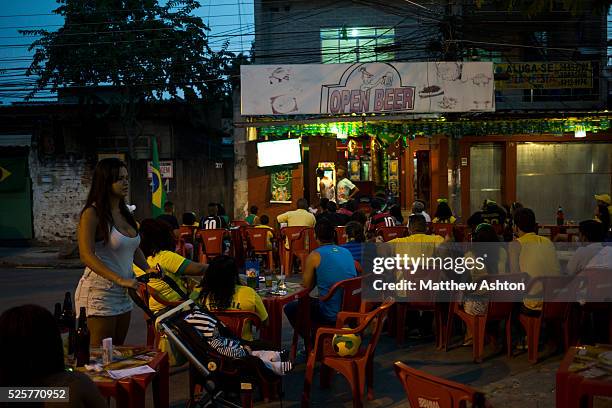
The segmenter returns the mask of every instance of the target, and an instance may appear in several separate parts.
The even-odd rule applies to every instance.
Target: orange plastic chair
[[[310,253],[319,246],[314,233],[314,228],[309,227],[303,229],[300,234],[299,240],[304,242],[303,248],[299,249],[297,248],[291,251],[292,260],[294,256],[299,260],[302,271],[305,265],[306,259]],[[301,243],[295,246],[300,247]],[[293,264],[291,259],[291,263],[289,265]]]
[[[232,333],[241,338],[244,327],[249,325],[257,328],[261,328],[261,319],[254,311],[229,310],[212,310],[212,312]]]
[[[279,252],[281,260],[286,276],[290,276],[292,274],[294,255],[293,257],[293,252],[297,250],[305,250],[305,240],[300,238],[302,238],[301,231],[308,227],[302,226],[295,226],[291,227],[285,227],[280,230],[280,235],[281,239],[279,245]],[[284,245],[288,242],[288,248]]]
[[[520,314],[519,319],[527,334],[528,344],[528,361],[533,364],[537,363],[538,359],[538,350],[541,327],[543,321],[554,322],[561,325],[563,332],[565,351],[569,346],[570,341],[569,316],[570,303],[563,301],[549,301],[556,298],[561,291],[566,291],[571,283],[576,283],[575,277],[563,276],[558,277],[539,277],[532,280],[527,290],[528,294],[533,285],[542,285],[543,288],[542,297],[548,300],[543,302],[541,313],[537,316],[529,316],[524,314]]]
[[[393,226],[391,227],[379,227],[376,231],[376,236],[381,236],[384,242],[387,242],[393,239],[397,238],[401,238],[409,235],[407,227],[403,226]]]
[[[453,224],[447,223],[432,223],[431,226],[431,230],[433,234],[438,235],[444,237],[448,236],[452,236],[453,232]]]
[[[485,315],[471,315],[465,312],[462,306],[459,302],[452,302],[449,307],[449,314],[447,319],[444,349],[448,351],[449,347],[449,343],[452,337],[452,331],[455,316],[459,317],[466,325],[472,329],[473,341],[473,358],[475,362],[482,362],[485,339],[486,335],[485,331],[487,323],[493,321],[506,321],[506,338],[507,354],[510,358],[512,353],[511,323],[514,304],[510,299],[517,294],[511,292],[505,293],[501,291],[496,291],[494,297],[502,301],[489,302]],[[520,274],[490,275],[484,276],[477,280],[478,284],[483,281],[494,281],[501,278],[506,281],[515,283],[528,281],[529,275],[522,273]]]
[[[198,231],[199,242],[198,246],[199,250],[199,263],[208,263],[208,259],[223,255],[223,241],[224,235],[228,232],[224,229],[206,229]]]
[[[300,239],[302,230],[308,227],[286,227],[280,229],[280,234],[279,253],[286,276],[290,276],[293,272],[293,251],[296,250],[304,249],[305,243],[304,241]],[[284,245],[288,244],[289,249]]]
[[[331,299],[338,291],[342,291],[342,300],[340,308],[340,312],[359,312],[361,304],[362,280],[361,276],[344,280],[338,282],[332,286],[327,294],[323,297],[319,298],[319,302],[323,303]],[[318,328],[310,318],[306,318],[303,314],[309,313],[309,310],[300,309],[303,313],[300,314],[299,322],[301,331],[307,335],[304,340],[304,344],[307,352],[312,349],[312,345],[313,336]],[[297,352],[297,346],[299,338],[298,330],[294,329],[291,350],[291,355],[294,359]],[[297,301],[310,302],[309,297],[304,297]]]
[[[399,346],[405,342],[406,322],[408,311],[426,311],[433,312],[435,321],[434,325],[435,329],[436,347],[441,348],[444,343],[444,332],[442,329],[443,325],[442,308],[443,303],[437,301],[434,291],[410,291],[409,296],[415,301],[407,301],[397,302],[395,306],[396,317],[395,321],[396,335],[396,342]],[[411,274],[409,280],[414,282],[423,281],[430,279],[435,282],[439,280],[439,271],[418,270],[413,274]]]
[[[264,255],[267,257],[269,269],[274,270],[274,258],[273,249],[268,247],[268,232],[272,233],[273,231],[269,229],[265,228],[247,227],[245,230],[246,238],[247,236],[248,249],[252,251],[257,255]]]
[[[332,374],[336,371],[345,377],[351,386],[353,399],[353,408],[363,408],[362,398],[367,384],[367,400],[374,400],[373,375],[373,363],[374,355],[386,315],[393,302],[386,302],[367,314],[355,312],[339,312],[335,328],[319,328],[317,332],[313,350],[309,354],[307,362],[301,406],[307,408],[310,404],[310,394],[316,361],[320,361],[321,387],[329,387],[331,382]],[[341,357],[333,350],[332,339],[335,334],[342,335],[356,334],[362,336],[362,342],[359,350],[355,356]],[[359,325],[353,329],[347,329],[343,328],[349,319],[355,319]]]
[[[177,243],[177,248],[176,252],[182,256],[187,257],[186,243],[194,244],[195,240],[195,232],[197,228],[194,226],[187,226],[183,225],[179,227],[179,237]]]
[[[484,395],[474,389],[463,384],[447,380],[410,367],[404,363],[398,361],[394,363],[394,370],[403,387],[411,407],[464,408],[470,403],[473,408],[483,408],[487,406]]]
[[[231,222],[231,226],[238,227],[246,226],[247,227],[251,225],[246,221],[244,220],[232,220]]]
[[[346,227],[342,226],[336,226],[335,229],[336,241],[337,245],[342,245],[348,242],[348,236],[346,232]]]

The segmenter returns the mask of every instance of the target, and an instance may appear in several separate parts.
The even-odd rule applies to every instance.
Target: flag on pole
[[[155,218],[163,213],[163,209],[166,199],[161,176],[157,143],[156,137],[152,137],[152,163],[151,167],[152,179],[152,216]]]

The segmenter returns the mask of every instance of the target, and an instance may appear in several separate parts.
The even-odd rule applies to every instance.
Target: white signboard
[[[405,113],[495,111],[493,68],[492,62],[420,62],[416,63],[369,63],[335,64],[271,65],[241,65],[241,114],[246,115],[350,114],[375,113]]]
[[[164,179],[169,179],[173,178],[173,161],[160,161],[160,172],[163,180]],[[152,179],[151,168],[152,165],[152,161],[148,161],[147,170],[147,175],[148,179]]]

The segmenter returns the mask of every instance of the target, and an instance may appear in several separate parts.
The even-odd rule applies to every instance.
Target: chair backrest
[[[393,239],[398,238],[404,237],[408,235],[408,229],[404,226],[397,226],[389,227],[385,226],[383,227],[379,227],[376,231],[376,235],[382,237],[383,241],[387,242]]]
[[[346,243],[347,241],[348,243],[348,236],[346,232],[346,227],[344,226],[337,226],[335,227],[336,241],[337,245],[341,245]]]
[[[244,226],[248,226],[250,225],[247,221],[243,220],[232,220],[231,222],[231,226],[239,227]]]
[[[268,233],[273,230],[265,228],[248,227],[244,229],[246,234],[249,249],[258,252],[262,252],[272,250],[267,246],[268,240],[267,241]]]
[[[568,312],[569,300],[575,292],[573,285],[576,281],[573,276],[547,276],[545,277],[538,277],[531,280],[527,289],[527,293],[533,293],[533,288],[542,288],[538,296],[544,299],[542,309],[541,318],[564,318]]]
[[[304,250],[307,250],[309,252],[313,251],[314,249],[318,248],[319,245],[315,235],[314,228],[310,227],[309,227],[302,229],[300,239],[304,239]]]
[[[180,237],[184,238],[186,242],[194,243],[193,242],[194,236],[197,229],[197,227],[193,226],[192,226],[183,225],[179,226],[179,237]]]
[[[367,314],[361,323],[363,326],[362,334],[369,326],[370,328],[371,337],[366,349],[365,354],[371,357],[374,353],[381,334],[385,319],[389,309],[395,302],[391,301],[382,304]]]
[[[241,337],[245,326],[249,323],[257,328],[261,327],[261,319],[256,313],[251,311],[229,310],[220,311],[214,310],[212,312],[236,337]]]
[[[291,227],[285,227],[280,230],[280,234],[284,241],[286,239],[289,243],[289,249],[305,249],[304,246],[305,244],[300,232],[307,227],[303,226],[293,226]]]
[[[432,223],[431,225],[431,229],[433,233],[433,234],[445,237],[452,234],[453,230],[453,224],[447,223]]]
[[[586,289],[586,293],[582,296],[590,302],[612,302],[612,282],[609,277],[612,276],[612,269],[594,268],[582,270],[578,276],[584,280],[583,289]]]
[[[338,291],[342,291],[342,299],[340,311],[356,312],[359,311],[361,303],[362,283],[362,279],[361,275],[356,277],[340,281],[334,284],[326,295],[319,300],[324,302],[332,298]]]
[[[227,231],[224,229],[206,229],[197,231],[204,248],[204,252],[208,255],[221,255],[223,252],[223,238]]]
[[[430,407],[443,408],[464,408],[469,401],[474,408],[483,408],[485,399],[483,394],[465,385],[434,376],[419,370],[414,369],[399,361],[394,363],[394,370],[403,387],[411,407],[422,407],[426,408]]]

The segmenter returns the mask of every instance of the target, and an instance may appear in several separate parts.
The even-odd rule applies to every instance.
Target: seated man
[[[419,245],[410,245],[410,252],[409,256],[418,257],[422,255],[430,258],[433,254],[436,246],[444,242],[444,238],[438,235],[427,235],[427,223],[425,217],[421,214],[414,214],[409,216],[409,228],[410,234],[408,237],[396,238],[388,242],[394,244],[421,244]]]
[[[526,273],[532,278],[547,276],[560,276],[560,266],[554,245],[547,237],[540,236],[535,233],[537,225],[534,212],[528,208],[520,208],[514,212],[514,227],[515,234],[518,238],[514,241],[510,243],[508,248],[511,273]],[[539,311],[542,307],[542,299],[532,297],[524,300],[524,306],[528,309],[534,311]],[[541,287],[533,287],[529,295],[536,295],[543,290]]]
[[[580,248],[579,247],[567,264],[566,275],[576,275],[583,271],[594,256],[601,251],[603,247],[602,243],[605,237],[604,231],[600,223],[594,220],[586,220],[579,223],[579,230],[580,242],[590,243],[588,245]]]
[[[218,229],[227,228],[228,226],[224,218],[218,215],[219,208],[216,203],[208,203],[208,216],[202,218],[200,222],[200,229]]]
[[[315,226],[315,234],[320,246],[311,252],[306,259],[302,284],[305,288],[312,289],[317,285],[320,297],[326,296],[333,285],[340,281],[352,278],[357,276],[353,257],[348,250],[334,244],[334,228],[328,220],[322,219]],[[317,299],[311,298],[311,320],[320,325],[335,326],[337,313],[341,310],[342,293],[336,293],[333,297],[323,304]],[[298,310],[298,303],[295,301],[286,305],[284,311],[293,328],[297,328]],[[305,333],[300,333],[303,337]]]
[[[396,221],[394,217],[387,211],[383,211],[382,208],[383,202],[379,199],[376,198],[371,201],[371,205],[373,212],[366,225],[366,231],[369,236],[373,236],[376,231],[379,227],[391,227],[396,226]]]

